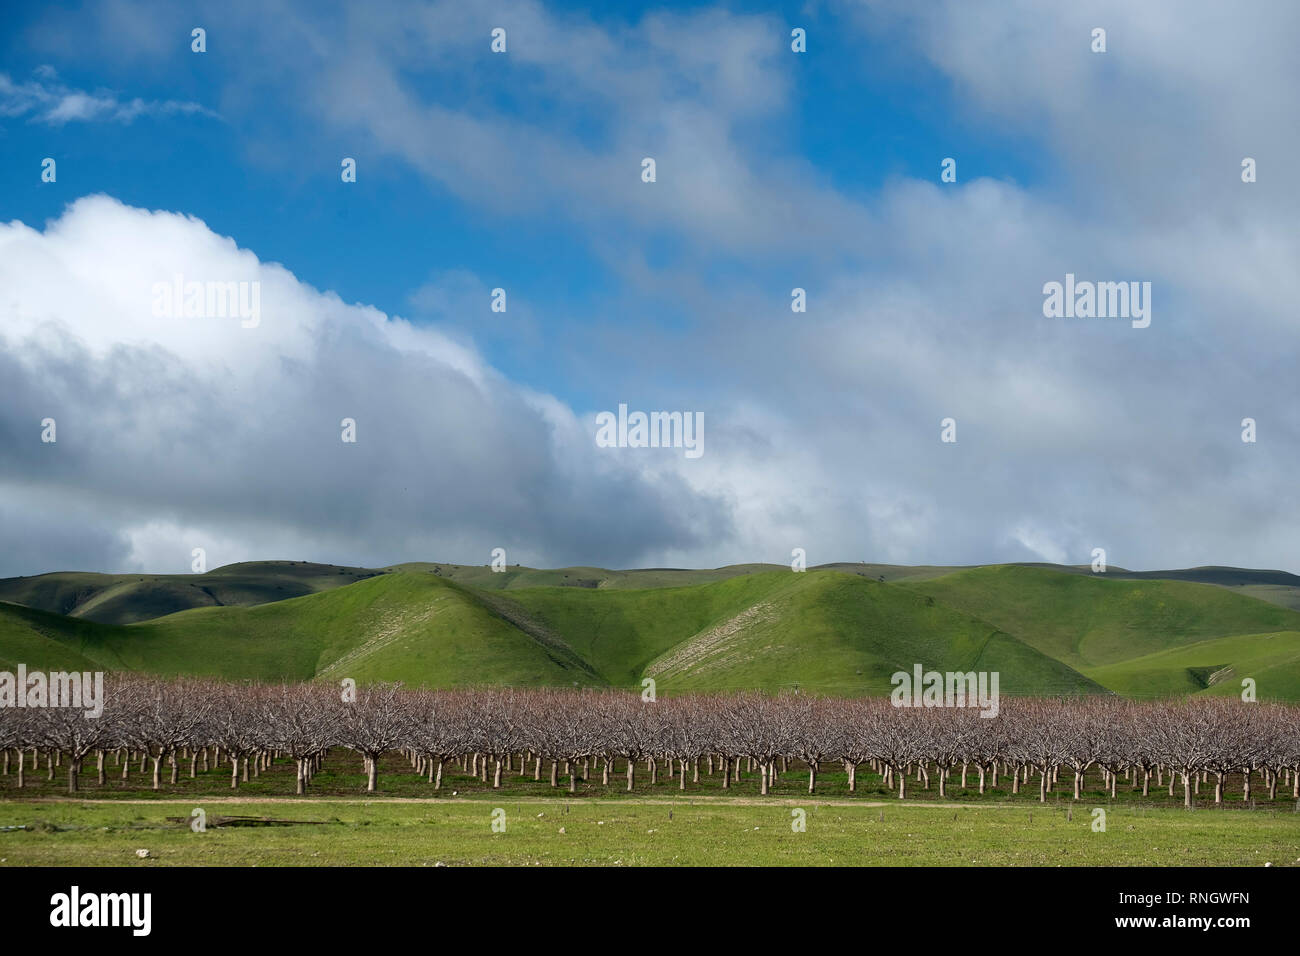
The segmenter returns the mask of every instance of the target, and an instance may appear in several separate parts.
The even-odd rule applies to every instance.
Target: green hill
[[[438,687],[481,683],[638,686],[643,676],[654,676],[663,693],[709,689],[801,687],[844,694],[887,693],[891,674],[920,663],[928,670],[1001,670],[1003,692],[1099,693],[1100,685],[983,623],[902,589],[834,571],[744,574],[692,587],[622,588],[551,587],[489,592],[467,587],[434,573],[406,570],[385,574],[328,591],[253,607],[199,607],[121,628],[25,610],[45,623],[60,622],[105,665],[164,674],[200,674],[227,678],[399,680]],[[26,662],[68,661],[73,640],[67,636],[51,649],[29,638],[14,644]]]
[[[543,587],[570,587],[594,589],[645,589],[692,586],[748,575],[772,572],[789,573],[789,565],[759,563],[732,565],[714,569],[685,569],[663,568],[613,570],[591,567],[572,567],[556,569],[541,569],[512,565],[497,573],[487,565],[474,566],[428,563],[412,563],[392,566],[385,571],[402,570],[428,572],[482,589],[513,590]],[[834,570],[886,582],[924,580],[963,569],[955,567],[905,566],[863,563],[835,563],[810,567],[809,571]]]
[[[1097,575],[1063,573],[1043,568],[1008,565],[970,569],[924,582],[902,585],[988,622],[1050,656],[1083,671],[1207,639],[1234,635],[1300,629],[1300,613],[1245,596],[1220,586],[1163,580],[1126,580]]]
[[[589,684],[597,682],[582,661],[562,647],[548,646],[493,613],[474,592],[434,576],[400,573],[386,574],[328,591],[260,606],[197,608],[124,628],[110,642],[123,661],[135,669],[170,674],[185,673],[244,678],[398,680],[432,686],[453,686],[476,683],[527,684]]]
[[[121,629],[80,620],[0,601],[0,670],[14,672],[18,664],[26,664],[29,669],[90,671],[120,669],[127,667],[107,645],[107,638]]]
[[[117,669],[230,678],[400,680],[412,685],[453,686],[480,684],[637,687],[651,676],[662,694],[702,690],[796,688],[845,695],[887,693],[896,671],[998,671],[1002,694],[1118,693],[1140,695],[1232,692],[1246,675],[1257,679],[1261,698],[1300,698],[1300,613],[1243,594],[1248,587],[1292,587],[1283,573],[1204,568],[1180,573],[1194,580],[1153,579],[1135,571],[1095,576],[1076,568],[1016,565],[959,569],[840,563],[798,574],[778,565],[739,565],[709,570],[507,569],[441,564],[412,564],[372,569],[278,561],[233,565],[201,575],[108,575],[61,573],[0,581],[0,667]]]
[[[382,573],[369,569],[284,561],[234,563],[203,574],[104,574],[84,572],[59,572],[27,577],[0,579],[0,600],[59,614],[112,624],[126,624],[155,618],[189,608],[232,605],[245,606],[268,603],[343,586]]]
[[[1258,697],[1300,700],[1300,631],[1278,631],[1270,633],[1239,635],[1202,641],[1135,658],[1089,671],[1089,675],[1102,684],[1124,695],[1146,697],[1204,693],[1209,694],[1241,695],[1243,678],[1254,678]]]
[[[1073,694],[1102,692],[1103,688],[1072,669],[976,619],[924,597],[888,585],[834,572],[778,576],[771,593],[732,616],[715,621],[664,652],[646,667],[646,673],[672,690],[698,690],[799,687],[843,695],[884,694],[891,690],[890,676],[899,671],[911,673],[917,663],[926,670],[1000,672],[1000,692],[1011,694]]]

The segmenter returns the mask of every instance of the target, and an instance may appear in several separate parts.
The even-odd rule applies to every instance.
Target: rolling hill
[[[1176,572],[1085,573],[1084,569],[1037,565],[912,568],[864,563],[828,565],[798,575],[779,565],[739,565],[709,570],[506,569],[425,563],[370,569],[281,561],[235,564],[200,575],[113,575],[62,573],[0,580],[0,669],[119,669],[240,679],[402,680],[410,685],[455,686],[478,684],[635,687],[653,677],[660,692],[795,688],[846,695],[889,693],[891,674],[920,664],[929,671],[998,671],[1002,693],[1156,695],[1237,692],[1242,677],[1255,677],[1260,698],[1300,698],[1300,611],[1248,596],[1248,588],[1292,588],[1284,573],[1215,568]]]
[[[1132,579],[1065,573],[1042,567],[1006,565],[969,569],[923,582],[901,585],[973,615],[1016,636],[1041,651],[1080,670],[1099,667],[1206,639],[1237,634],[1287,630],[1300,627],[1300,613],[1233,592],[1223,587],[1176,580]]]
[[[375,570],[289,561],[269,561],[232,564],[201,574],[107,574],[76,572],[58,572],[34,576],[0,579],[0,601],[15,603],[63,615],[111,624],[129,624],[192,608],[230,605],[247,606],[277,601],[339,587],[383,573]]]

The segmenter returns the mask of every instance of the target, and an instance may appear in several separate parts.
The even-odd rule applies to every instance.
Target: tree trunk
[[[376,757],[372,756],[368,758],[368,765],[367,769],[368,773],[367,788],[367,792],[374,792],[377,788],[377,770],[378,762]],[[498,777],[499,775],[499,761],[498,763]]]
[[[626,787],[627,792],[632,792],[634,786],[635,764],[635,759],[631,757],[627,757],[626,778],[627,782]]]

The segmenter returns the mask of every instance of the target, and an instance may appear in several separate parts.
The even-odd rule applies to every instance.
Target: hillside
[[[1102,690],[1087,678],[969,616],[888,585],[832,571],[766,572],[693,587],[603,592],[558,588],[512,592],[509,598],[527,609],[534,618],[563,636],[612,685],[630,685],[648,675],[669,691],[804,687],[841,695],[887,693],[890,675],[918,663],[939,670],[1003,670],[1005,692],[1088,693]]]
[[[401,680],[411,685],[458,686],[478,684],[638,687],[651,676],[661,692],[794,688],[847,695],[888,693],[891,674],[920,664],[929,671],[999,671],[1003,694],[1119,693],[1141,695],[1235,692],[1242,677],[1255,677],[1261,697],[1300,698],[1300,612],[1245,595],[1246,587],[1292,587],[1282,573],[1206,568],[1181,573],[1187,580],[1155,579],[1134,571],[1095,576],[1080,569],[1022,565],[958,568],[841,564],[797,574],[777,565],[740,565],[710,570],[491,569],[431,563],[371,569],[279,561],[236,564],[201,575],[106,575],[63,573],[0,581],[0,667],[118,669],[231,678]]]
[[[110,624],[129,624],[192,608],[216,606],[250,606],[301,596],[353,583],[383,573],[376,570],[288,561],[234,563],[202,574],[104,574],[84,572],[58,572],[34,576],[0,579],[0,600],[55,613]]]
[[[475,683],[536,684],[588,684],[596,682],[583,663],[564,649],[545,645],[493,613],[472,591],[433,576],[401,572],[381,575],[332,590],[254,607],[214,607],[193,609],[125,628],[110,643],[123,661],[134,669],[170,674],[191,673],[234,678],[402,680],[416,685],[451,686]]]
[[[8,603],[0,603],[0,670],[13,673],[21,662],[31,669],[91,671],[122,668],[126,666],[103,645],[108,629],[103,626]]]
[[[1088,671],[1092,678],[1123,695],[1149,697],[1197,693],[1236,695],[1242,693],[1241,678],[1250,677],[1256,681],[1256,692],[1260,699],[1300,700],[1300,631],[1278,631],[1264,634],[1246,634],[1201,641],[1139,657]]]
[[[1242,595],[1224,587],[1167,580],[1134,580],[1100,575],[1063,573],[1046,568],[1008,565],[970,569],[923,582],[901,585],[994,625],[1050,656],[1080,670],[1100,667],[1207,639],[1234,635],[1300,629],[1300,613]]]

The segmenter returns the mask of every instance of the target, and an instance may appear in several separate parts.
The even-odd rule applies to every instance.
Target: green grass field
[[[520,799],[502,795],[499,800],[444,800],[410,803],[350,800],[130,803],[0,802],[0,826],[31,826],[31,830],[0,830],[0,866],[80,865],[87,866],[593,865],[598,866],[677,865],[1176,866],[1193,865],[1252,866],[1300,865],[1300,823],[1290,811],[1218,812],[1124,807],[1108,810],[1105,832],[1093,832],[1091,812],[1078,808],[1068,820],[1066,809],[938,804],[884,805],[868,802],[780,799],[762,802]],[[190,829],[191,811],[202,807],[211,821],[223,816],[251,816],[303,822],[281,826]],[[803,810],[806,830],[794,833],[795,810]],[[504,820],[504,832],[493,832],[493,822]]]

